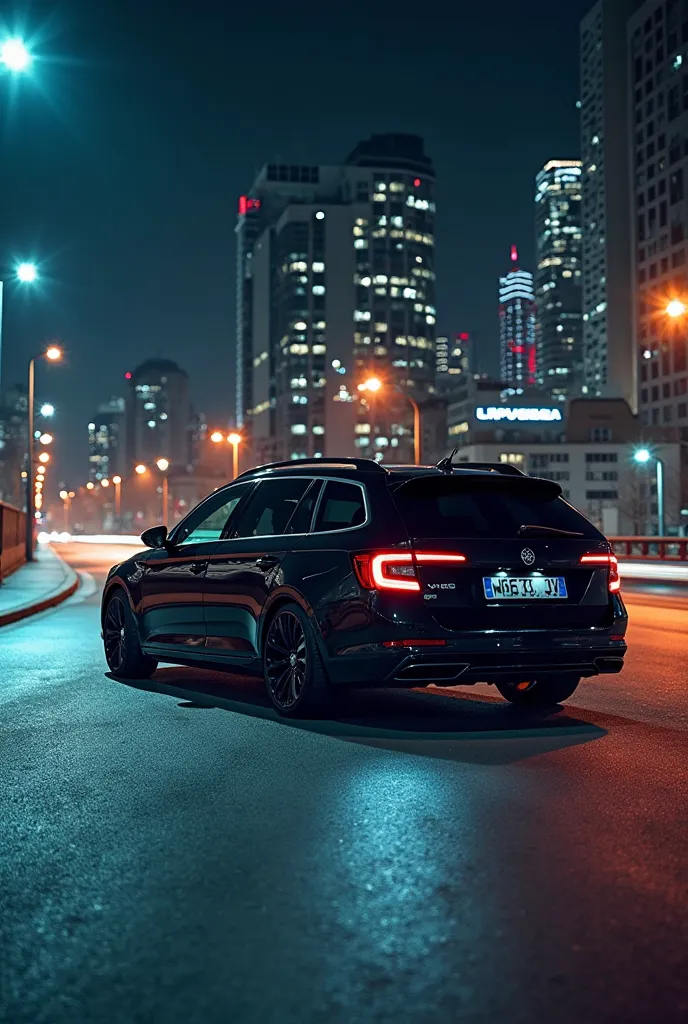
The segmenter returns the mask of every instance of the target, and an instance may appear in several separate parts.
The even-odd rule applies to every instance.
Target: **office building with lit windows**
[[[438,336],[435,341],[435,357],[436,367],[435,385],[438,393],[443,394],[451,392],[456,386],[461,375],[468,373],[470,366],[470,337],[468,332],[461,332],[451,336]]]
[[[125,399],[118,397],[113,397],[106,403],[100,405],[95,415],[88,425],[88,444],[89,452],[88,479],[94,483],[117,474],[122,475],[126,474],[126,426]]]
[[[661,427],[665,437],[683,442],[684,473],[688,467],[688,314],[673,319],[666,313],[670,299],[677,298],[688,304],[688,6],[685,2],[648,0],[629,20],[628,31],[633,163],[633,238],[636,297],[636,355],[638,372],[639,408],[643,423]]]
[[[535,212],[536,222],[536,246],[535,299],[537,310],[536,338],[538,383],[547,390],[556,402],[581,395],[584,384],[582,329],[581,268],[582,246],[581,219],[581,162],[577,160],[550,160],[536,176]]]
[[[189,441],[189,430],[191,415],[188,376],[175,362],[165,359],[150,359],[126,375],[129,385],[126,400],[126,445],[128,470],[138,463],[151,465],[161,458],[167,458],[174,470],[184,467],[190,462]]]
[[[633,409],[637,408],[637,371],[633,338],[633,293],[631,199],[630,93],[627,54],[627,24],[630,16],[643,0],[598,0],[582,20],[580,28],[580,115],[582,170],[582,287],[584,380],[583,393],[589,396],[623,397]]]
[[[343,164],[323,166],[270,164],[263,168],[240,209],[237,234],[244,237],[238,265],[242,296],[241,325],[237,324],[237,379],[241,381],[241,398],[237,395],[237,421],[241,415],[250,433],[254,461],[340,455],[364,455],[397,462],[411,461],[413,452],[412,410],[401,389],[423,396],[435,391],[434,171],[419,137],[404,135],[379,135],[359,144]],[[358,385],[371,376],[379,377],[384,387],[376,395],[360,393]]]
[[[518,267],[518,254],[516,246],[511,247],[511,267],[508,273],[499,279],[499,312],[501,380],[517,391],[536,385],[536,357],[535,336],[536,316],[534,293],[533,274]]]

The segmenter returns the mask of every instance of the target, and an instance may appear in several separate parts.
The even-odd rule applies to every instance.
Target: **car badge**
[[[529,548],[524,548],[521,553],[521,558],[525,565],[530,566],[534,565],[535,559],[535,553]]]

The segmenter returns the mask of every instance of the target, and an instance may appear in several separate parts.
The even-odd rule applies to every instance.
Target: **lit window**
[[[375,438],[375,445],[378,447],[385,447],[389,446],[389,439],[384,436],[380,436]]]
[[[312,429],[313,434],[318,435],[324,435],[325,429],[323,425],[314,425]]]
[[[386,332],[388,328],[387,324],[383,322],[376,322],[374,330],[379,333]]]
[[[435,324],[436,320],[435,316],[430,315],[426,315],[425,319],[427,324]]]
[[[294,343],[289,346],[289,353],[296,355],[308,355],[308,345],[306,344]]]
[[[407,287],[403,289],[403,297],[406,298],[415,299],[417,294],[417,290],[415,288]]]
[[[360,238],[356,238],[354,241],[354,249],[368,249],[368,240]]]
[[[391,182],[388,189],[392,192],[400,192],[404,190],[404,185],[400,182]]]
[[[313,294],[318,295],[325,295],[325,286],[321,285],[314,285],[312,289]]]
[[[155,428],[156,424],[156,421],[154,420],[149,420],[147,424],[149,428]]]
[[[168,418],[168,414],[164,412],[160,414],[159,419],[162,421],[166,421]]]
[[[326,353],[326,346],[323,344],[314,344],[312,347],[312,351],[314,355],[320,355]]]
[[[364,277],[359,280],[362,287],[369,287],[371,283],[371,278],[369,277]]]
[[[391,223],[394,227],[401,228],[403,227],[403,217],[399,215],[396,215],[391,218]]]
[[[360,434],[369,434],[371,431],[371,427],[369,423],[361,423],[355,425],[355,433]]]
[[[294,324],[294,329],[298,331],[303,331],[307,329],[307,324],[303,321],[299,321]]]
[[[325,213],[322,211],[317,211],[315,215],[315,216],[317,220],[321,220],[325,218]]]
[[[385,194],[383,193],[376,192],[373,194],[373,198],[374,202],[384,202],[386,198]]]
[[[307,429],[306,424],[297,423],[291,425],[291,433],[295,435],[302,435],[307,433]]]
[[[375,184],[375,190],[379,192],[384,192],[387,188],[386,183],[382,182],[380,182]]]
[[[314,273],[321,273],[325,271],[325,266],[324,262],[313,262],[312,269]]]
[[[371,315],[370,311],[354,310],[354,321],[368,321],[371,319]]]

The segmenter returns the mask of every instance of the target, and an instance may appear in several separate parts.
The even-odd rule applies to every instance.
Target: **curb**
[[[0,628],[22,620],[58,605],[73,595],[80,585],[80,577],[69,567],[76,578],[64,588],[48,597],[29,605],[25,605],[12,611],[0,614]],[[53,552],[63,564],[67,565],[56,552]]]

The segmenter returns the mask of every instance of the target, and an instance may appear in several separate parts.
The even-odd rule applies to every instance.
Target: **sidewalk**
[[[78,587],[79,577],[50,547],[40,546],[35,555],[36,560],[29,564],[25,564],[5,579],[0,587],[0,626],[17,621],[56,605],[68,598]]]

